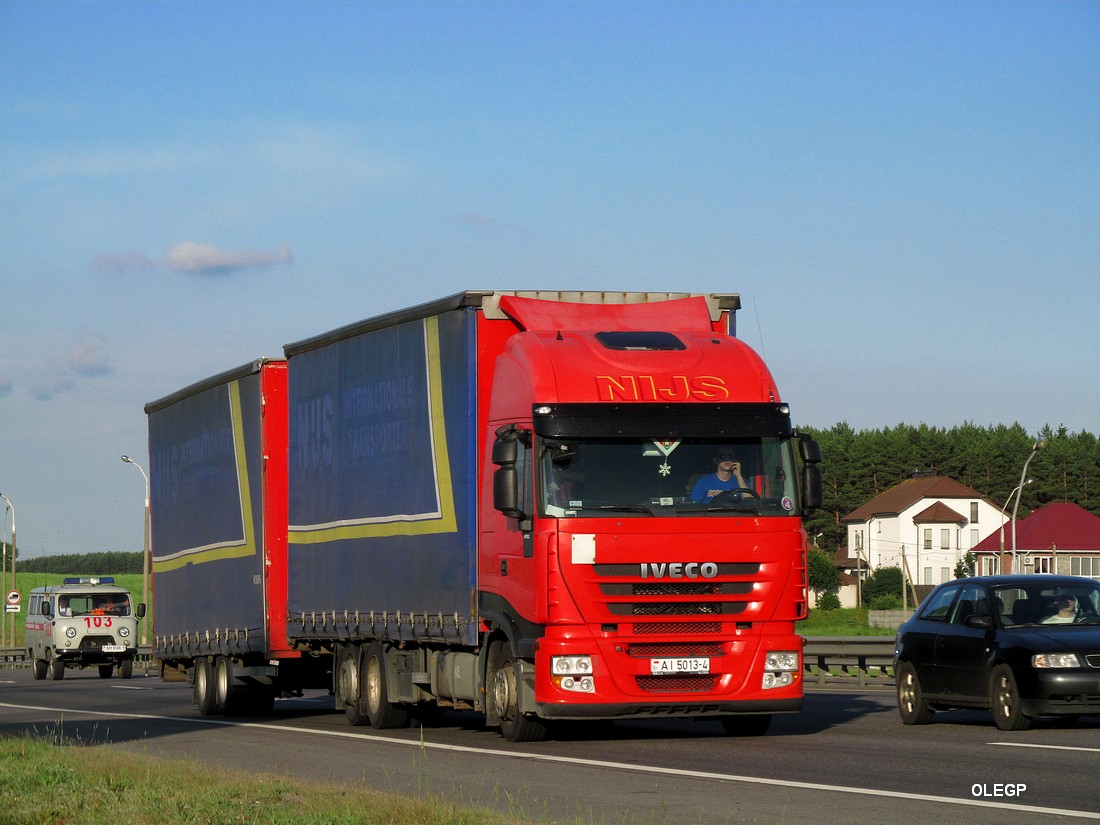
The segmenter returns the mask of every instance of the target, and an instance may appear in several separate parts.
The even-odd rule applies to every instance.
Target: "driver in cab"
[[[742,470],[741,463],[732,451],[726,450],[720,450],[715,457],[716,471],[699,479],[694,485],[691,495],[692,500],[698,503],[706,503],[719,494],[731,490],[748,489],[749,485],[742,476]]]

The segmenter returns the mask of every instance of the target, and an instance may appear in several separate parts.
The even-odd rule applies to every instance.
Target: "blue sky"
[[[1100,5],[1093,2],[475,2],[329,3],[4,2],[0,7],[0,488],[16,505],[22,554],[141,549],[143,480],[118,457],[127,452],[148,469],[143,405],[202,378],[282,350],[281,345],[390,310],[468,289],[573,289],[741,293],[740,336],[764,354],[799,425],[1021,424],[1033,433],[1046,424],[1100,434]]]

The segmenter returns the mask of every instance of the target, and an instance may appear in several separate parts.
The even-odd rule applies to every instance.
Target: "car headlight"
[[[65,628],[65,634],[69,639],[73,638],[77,635],[77,631],[75,627],[70,627]]]
[[[1049,653],[1047,654],[1037,654],[1032,657],[1032,665],[1036,668],[1044,669],[1053,668],[1074,668],[1081,667],[1081,663],[1076,653]]]
[[[125,638],[130,635],[130,631],[128,627],[123,626],[119,628],[118,632],[121,637]]]

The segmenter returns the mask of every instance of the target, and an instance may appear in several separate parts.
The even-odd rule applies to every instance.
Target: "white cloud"
[[[64,362],[65,367],[70,371],[82,377],[98,377],[108,375],[113,372],[113,363],[103,350],[103,341],[97,336],[87,336],[74,343],[67,353]]]
[[[290,247],[284,243],[274,252],[223,249],[209,244],[203,244],[189,241],[179,243],[168,247],[165,254],[165,261],[168,268],[176,271],[197,274],[224,274],[242,269],[267,267],[276,264],[292,264],[293,258]]]

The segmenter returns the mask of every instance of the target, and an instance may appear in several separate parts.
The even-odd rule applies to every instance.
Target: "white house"
[[[885,566],[901,567],[907,580],[917,585],[934,585],[953,579],[956,565],[970,551],[1005,522],[1005,516],[995,504],[976,490],[943,475],[912,478],[886,491],[845,516],[849,557],[862,563],[852,566],[873,570]]]

